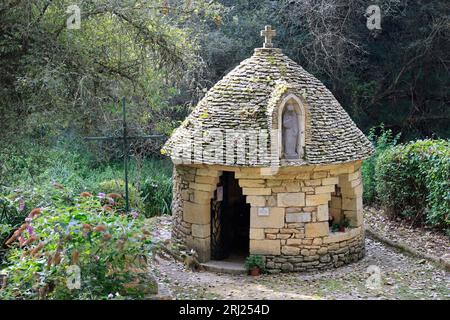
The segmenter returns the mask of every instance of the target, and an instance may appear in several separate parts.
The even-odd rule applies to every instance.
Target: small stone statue
[[[298,159],[298,150],[297,152],[299,128],[298,118],[293,105],[288,104],[282,118],[283,126],[282,137],[283,135],[283,141],[284,155],[285,159]]]

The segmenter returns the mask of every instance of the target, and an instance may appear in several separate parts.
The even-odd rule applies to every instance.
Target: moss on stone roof
[[[163,149],[173,159],[177,157],[195,163],[226,164],[224,157],[220,159],[204,159],[198,154],[174,154],[175,146],[183,148],[204,147],[209,143],[207,138],[190,139],[195,132],[199,133],[213,129],[232,129],[247,132],[251,130],[271,130],[272,113],[286,94],[294,94],[304,101],[307,114],[307,130],[305,142],[305,154],[303,159],[297,162],[289,162],[285,165],[320,164],[332,164],[364,159],[371,155],[373,151],[372,145],[351,119],[332,94],[321,82],[284,54],[278,49],[263,49],[259,48],[250,58],[245,60],[212,87],[187,118],[166,143]],[[262,150],[256,158],[250,159],[244,164],[233,164],[244,166],[268,166],[273,156]]]

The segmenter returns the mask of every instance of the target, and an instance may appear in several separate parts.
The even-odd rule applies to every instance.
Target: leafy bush
[[[0,195],[0,265],[3,260],[5,252],[4,248],[2,246],[8,236],[9,236],[13,229],[15,224],[24,218],[20,219],[19,210],[13,201],[6,197]]]
[[[0,246],[3,245],[7,237],[11,234],[13,230],[21,225],[27,214],[31,209],[43,206],[51,202],[51,197],[46,189],[31,188],[25,191],[18,189],[13,190],[6,188],[2,188],[2,194],[0,194]],[[2,246],[0,250],[0,263],[3,261],[5,250]]]
[[[383,124],[379,125],[381,126],[371,128],[369,132],[368,138],[372,143],[376,152],[369,158],[364,161],[361,168],[364,188],[363,195],[363,199],[366,204],[370,204],[376,202],[377,197],[376,196],[375,168],[376,160],[383,151],[396,145],[400,137],[400,133],[394,136],[390,129],[386,130]],[[377,134],[377,130],[379,133]]]
[[[346,229],[344,228],[349,228],[351,225],[350,220],[346,217],[344,216],[341,220],[340,222],[333,222],[331,226],[331,231],[334,232],[344,231]]]
[[[117,194],[121,195],[124,200],[125,196],[125,181],[121,179],[114,179],[100,182],[98,187],[98,191],[108,194]],[[138,191],[130,182],[128,185],[129,201],[131,208],[134,208],[140,211],[141,207],[141,202]]]
[[[18,199],[12,200],[5,196],[0,195],[0,224],[9,225],[13,225],[17,223],[22,220],[19,212],[24,211],[25,204],[22,199]]]
[[[143,220],[139,217],[126,215],[115,210],[107,212],[102,206],[103,199],[85,193],[81,196],[75,196],[70,191],[54,189],[54,193],[49,194],[52,199],[51,204],[31,211],[25,221],[6,243],[11,246],[7,256],[7,267],[0,273],[7,274],[6,287],[0,291],[0,299],[105,299],[112,296],[141,296],[155,291],[154,283],[148,277],[145,258],[153,246],[150,234],[143,226]],[[70,289],[68,284],[73,264],[80,269],[80,287]]]
[[[386,150],[380,154],[376,162],[375,178],[378,197],[388,214],[392,216],[401,216],[410,218],[417,222],[425,222],[437,226],[449,228],[450,224],[450,144],[449,140],[421,140],[404,145],[400,145]]]
[[[144,211],[148,217],[154,216],[162,214],[171,214],[172,188],[172,181],[169,179],[163,177],[158,179],[152,178],[146,179],[141,188],[142,200],[144,204]]]
[[[53,147],[49,147],[45,145],[38,145],[32,142],[26,141],[22,141],[11,148],[4,150],[0,150],[0,185],[17,187],[21,186],[38,185],[43,185],[43,182],[48,182],[63,181],[66,186],[76,189],[78,186],[82,185],[84,180],[92,174],[92,166],[93,162],[86,150],[81,148],[82,144],[77,140],[71,140],[68,142],[60,141],[58,145]]]

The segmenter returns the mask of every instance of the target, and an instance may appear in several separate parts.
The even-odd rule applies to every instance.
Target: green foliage
[[[2,262],[5,250],[2,248],[3,244],[6,239],[10,234],[14,227],[18,222],[23,220],[24,214],[21,215],[18,207],[12,200],[4,196],[0,196],[0,265]]]
[[[380,154],[376,162],[375,178],[377,195],[381,203],[391,216],[400,216],[409,218],[416,222],[425,222],[435,226],[449,228],[450,224],[450,144],[449,140],[420,140],[404,145],[400,145],[386,150]]]
[[[130,130],[134,133],[158,132],[168,134],[187,114],[203,92],[263,43],[259,33],[264,26],[263,21],[270,21],[277,33],[274,44],[324,82],[363,130],[384,122],[395,132],[404,132],[403,137],[447,137],[450,133],[447,123],[450,115],[447,107],[449,80],[447,60],[449,49],[447,4],[446,0],[438,0],[426,3],[402,0],[394,1],[385,0],[379,1],[383,11],[383,29],[379,32],[370,32],[361,20],[367,5],[364,1],[322,1],[319,5],[312,1],[228,0],[119,1],[105,0],[81,2],[82,22],[80,30],[65,29],[67,15],[65,11],[72,1],[18,1],[6,0],[0,3],[0,119],[3,128],[0,138],[0,153],[12,148],[25,137],[34,139],[32,143],[50,143],[64,135],[75,136],[117,134],[120,112],[116,100],[121,96],[128,97]],[[99,143],[88,146],[106,161],[120,158],[116,143]],[[19,156],[14,164],[0,154],[0,168],[3,161],[9,162],[8,167],[25,165]],[[40,168],[26,165],[32,175]],[[149,143],[150,153],[160,149]],[[46,158],[46,154],[35,153],[34,157]],[[24,147],[18,154],[27,153]]]
[[[23,220],[19,218],[19,211],[25,211],[23,210],[19,210],[18,205],[19,199],[16,199],[16,201],[12,200],[7,197],[3,196],[0,196],[0,223],[3,224],[9,225],[13,225],[17,223],[17,220]]]
[[[32,209],[44,206],[52,201],[47,188],[29,188],[25,190],[21,189],[1,188],[0,191],[0,246],[2,246],[6,239],[11,233],[16,228],[22,224],[24,219]],[[2,263],[5,251],[5,248],[0,248],[0,263]],[[55,196],[57,191],[55,190],[53,195]]]
[[[396,145],[400,137],[400,133],[394,136],[390,129],[385,129],[384,124],[379,125],[381,126],[374,127],[370,129],[369,133],[368,138],[372,143],[376,152],[369,158],[364,161],[361,168],[364,188],[363,195],[363,199],[366,204],[371,204],[376,202],[376,192],[375,169],[375,164],[377,159],[382,152]]]
[[[198,30],[222,11],[221,4],[203,0],[187,3],[183,0],[172,1],[170,6],[163,0],[141,1],[137,0],[123,1],[103,0],[78,2],[82,15],[80,29],[74,30],[66,28],[66,21],[70,15],[66,11],[73,2],[68,0],[54,1],[39,0],[31,1],[19,1],[5,0],[0,3],[0,114],[2,126],[0,144],[5,143],[9,147],[24,137],[32,138],[41,143],[64,134],[87,135],[116,133],[117,128],[110,124],[120,117],[120,110],[117,106],[117,99],[123,96],[128,97],[130,113],[129,118],[131,132],[170,132],[178,119],[186,115],[192,95],[182,95],[181,89],[195,91],[195,83],[204,68],[199,58]]]
[[[263,271],[265,267],[264,262],[261,256],[259,255],[249,255],[245,260],[245,266],[247,270],[250,270],[256,267],[260,268]]]
[[[65,188],[73,190],[78,193],[88,190],[95,193],[118,193],[124,197],[125,190],[123,177],[124,173],[123,163],[111,161],[107,163],[95,161],[88,151],[74,141],[73,143],[60,141],[58,147],[47,147],[40,145],[35,146],[24,143],[23,146],[30,146],[20,158],[16,153],[5,157],[9,162],[4,164],[4,169],[0,182],[9,191],[4,193],[11,194],[11,201],[15,199],[17,207],[20,196],[25,200],[27,208],[47,205],[50,201],[43,190],[54,184],[61,184]],[[145,159],[131,159],[129,163],[129,179],[130,207],[148,216],[170,213],[170,208],[172,193],[172,164],[168,159],[163,160],[149,158]],[[14,189],[19,189],[21,193],[13,192]],[[36,157],[33,155],[46,155]],[[18,148],[23,145],[17,144]]]
[[[112,193],[121,195],[124,200],[125,198],[125,181],[121,179],[114,179],[112,180],[108,180],[100,182],[98,187],[98,191],[103,193],[108,194]],[[128,188],[129,196],[129,201],[130,207],[139,210],[141,207],[141,202],[138,191],[133,185],[129,184]]]
[[[396,133],[402,132],[402,139],[414,139],[420,137],[450,137],[450,111],[448,107],[450,78],[448,71],[448,53],[450,49],[450,40],[444,35],[449,33],[448,0],[425,1],[389,0],[377,0],[382,12],[382,30],[367,30],[365,18],[360,15],[368,6],[367,1],[327,0],[323,1],[307,0],[298,1],[242,0],[219,0],[226,8],[220,25],[209,23],[209,29],[205,30],[202,43],[202,55],[208,66],[208,78],[202,81],[207,87],[218,80],[239,63],[251,55],[255,47],[261,47],[263,41],[259,33],[265,22],[270,22],[277,34],[273,41],[275,46],[283,49],[286,54],[325,84],[358,125],[364,131],[383,122]]]
[[[0,223],[0,244],[3,244],[4,242],[11,233],[13,230],[13,226],[9,224],[5,223]],[[0,267],[3,263],[3,260],[5,255],[7,251],[5,248],[1,247],[0,248]]]
[[[153,216],[163,214],[171,214],[172,188],[172,181],[165,176],[160,175],[153,178],[147,178],[143,184],[142,183],[141,192],[142,200],[144,204],[144,211],[147,216]]]
[[[294,24],[298,24],[300,28],[305,24],[303,19],[298,19],[298,15],[309,16],[310,20],[306,24],[310,28],[316,29],[311,40],[301,44],[300,52],[304,54],[307,61],[314,61],[308,71],[318,74],[330,70],[320,78],[326,83],[359,126],[365,129],[382,122],[395,132],[402,132],[402,138],[409,140],[421,137],[449,137],[450,133],[448,123],[450,116],[450,110],[446,105],[450,93],[447,89],[450,79],[446,64],[436,64],[432,61],[443,59],[450,46],[450,41],[443,36],[449,31],[448,17],[446,13],[447,1],[441,0],[425,3],[421,2],[380,0],[378,3],[382,11],[382,31],[370,32],[364,28],[362,21],[355,16],[368,5],[365,1],[358,1],[348,4],[348,11],[340,11],[340,1],[327,1],[313,10],[318,14],[313,14],[301,5],[305,3],[297,4],[297,11],[293,10],[287,12]],[[327,41],[323,39],[321,30],[332,30]],[[333,26],[339,20],[343,22],[342,27],[333,30]],[[337,63],[328,63],[333,55],[339,56]],[[317,13],[322,11],[326,12],[324,17]],[[317,49],[317,45],[323,45],[323,49]],[[334,49],[329,55],[329,47]],[[346,51],[345,58],[341,55]]]
[[[77,197],[71,191],[54,188],[46,192],[52,203],[42,208],[41,214],[26,219],[25,226],[15,237],[7,256],[7,266],[1,273],[7,275],[7,285],[0,293],[0,299],[106,299],[109,295],[118,293],[123,296],[141,297],[153,290],[152,283],[147,276],[145,257],[153,245],[149,232],[142,227],[144,224],[142,218],[135,218],[115,211],[111,212],[102,209],[100,197]],[[73,265],[79,266],[81,273],[81,288],[69,289],[67,282],[70,277],[69,268]]]
[[[350,220],[346,217],[344,216],[338,224],[338,222],[334,222],[331,227],[331,231],[333,232],[337,232],[341,230],[343,228],[347,228],[351,227],[351,225]]]
[[[0,185],[7,186],[26,186],[38,184],[42,182],[63,182],[67,186],[79,187],[83,181],[93,173],[89,172],[95,164],[94,160],[88,151],[79,139],[65,139],[61,136],[58,142],[50,145],[33,143],[33,140],[27,139],[16,142],[13,147],[1,150],[0,155]]]

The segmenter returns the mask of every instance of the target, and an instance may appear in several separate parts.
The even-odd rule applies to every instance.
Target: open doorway
[[[213,198],[211,205],[211,260],[242,260],[249,254],[250,205],[246,203],[245,197],[242,193],[242,189],[235,178],[234,172],[223,172]]]

